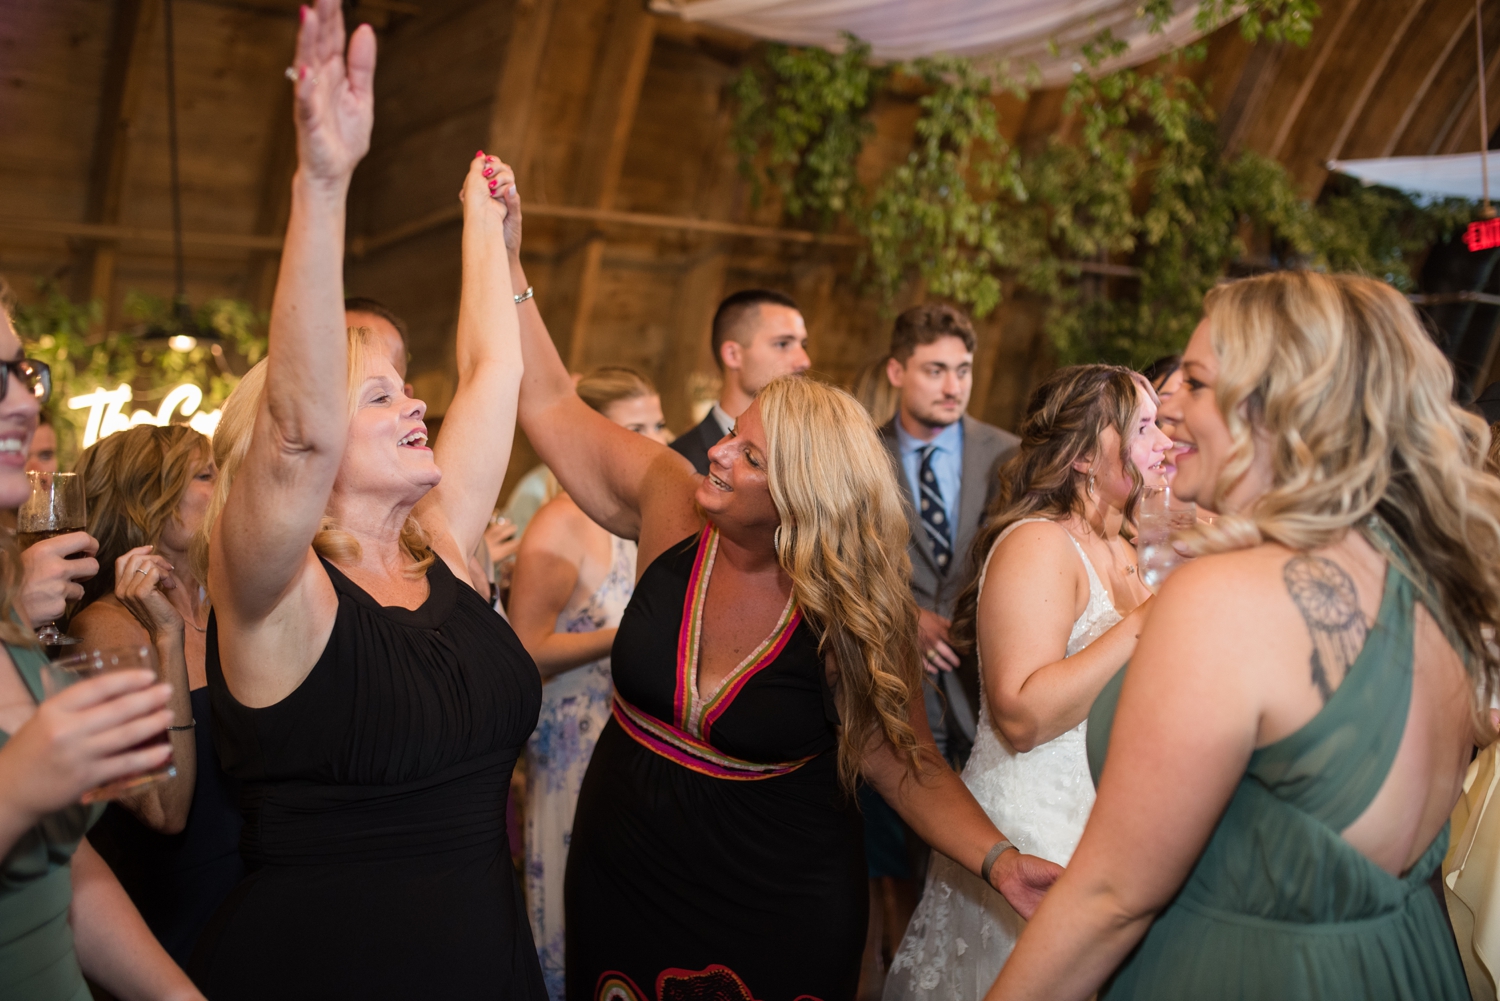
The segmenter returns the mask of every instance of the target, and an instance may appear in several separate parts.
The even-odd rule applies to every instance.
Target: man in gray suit
[[[913,593],[920,610],[920,640],[925,666],[937,685],[926,689],[928,716],[939,750],[955,764],[965,757],[975,738],[978,689],[977,673],[972,663],[963,664],[949,644],[948,632],[955,599],[969,571],[969,551],[984,514],[998,486],[997,470],[1019,447],[1017,436],[967,416],[976,339],[971,322],[961,311],[943,304],[927,304],[905,311],[894,322],[886,375],[899,394],[898,414],[880,431],[896,467],[909,519]]]

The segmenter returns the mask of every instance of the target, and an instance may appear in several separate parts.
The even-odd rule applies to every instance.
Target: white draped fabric
[[[651,10],[747,33],[758,37],[798,45],[815,45],[836,50],[842,45],[841,32],[849,32],[870,43],[878,60],[902,60],[925,55],[949,54],[976,57],[982,65],[1008,68],[1022,83],[1054,86],[1065,82],[1082,67],[1077,48],[1107,27],[1130,48],[1125,54],[1103,65],[1102,70],[1137,64],[1194,41],[1201,33],[1193,26],[1198,0],[1175,0],[1175,14],[1161,34],[1151,34],[1139,14],[1140,0],[837,0],[651,0]]]
[[[1328,168],[1332,171],[1348,174],[1368,184],[1377,184],[1428,197],[1455,196],[1478,200],[1483,196],[1481,153],[1475,152],[1450,155],[1395,157],[1329,161]],[[1491,151],[1489,155],[1491,197],[1500,198],[1500,151]]]

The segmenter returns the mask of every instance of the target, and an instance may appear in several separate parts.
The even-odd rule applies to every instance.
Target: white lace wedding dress
[[[1024,922],[1001,895],[946,857],[934,851],[922,898],[888,972],[883,1001],[977,1001],[985,996],[1015,944]],[[983,670],[977,740],[961,778],[996,825],[1020,850],[1066,865],[1079,841],[1095,797],[1085,752],[1086,722],[1025,753],[1014,751],[992,722],[983,690]],[[1087,608],[1073,625],[1066,648],[1068,657],[1082,650],[1121,619],[1087,555],[1070,534],[1087,571],[1090,591]],[[1050,519],[1030,518],[1011,524],[996,541],[996,546],[1018,525]],[[994,551],[992,547],[981,573],[980,590]]]

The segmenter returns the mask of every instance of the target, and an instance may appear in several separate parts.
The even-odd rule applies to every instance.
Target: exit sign
[[[1470,223],[1463,237],[1463,241],[1471,252],[1476,252],[1500,247],[1500,218],[1474,221]]]

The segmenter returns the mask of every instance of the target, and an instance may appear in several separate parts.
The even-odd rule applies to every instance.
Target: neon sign
[[[113,390],[100,389],[67,400],[68,409],[89,411],[83,438],[83,447],[89,447],[100,439],[135,426],[146,424],[167,427],[178,414],[188,418],[189,427],[211,438],[221,418],[221,410],[198,412],[204,395],[199,387],[190,383],[184,383],[173,388],[162,401],[155,414],[145,410],[136,410],[127,416],[124,409],[133,399],[131,387],[125,383]]]
[[[1471,252],[1476,252],[1500,247],[1500,218],[1471,222],[1464,233],[1463,241]]]

